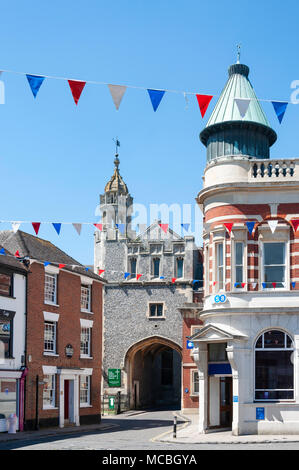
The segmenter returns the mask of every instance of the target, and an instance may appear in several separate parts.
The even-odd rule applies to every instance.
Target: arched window
[[[292,339],[285,332],[278,330],[271,330],[263,333],[258,339],[255,346],[255,400],[268,401],[272,401],[289,400],[294,398],[294,374],[293,353],[294,349]]]

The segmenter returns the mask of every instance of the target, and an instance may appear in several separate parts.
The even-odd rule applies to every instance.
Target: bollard
[[[177,424],[177,416],[174,416],[174,420],[173,431],[173,438],[174,438],[178,437],[176,436]]]

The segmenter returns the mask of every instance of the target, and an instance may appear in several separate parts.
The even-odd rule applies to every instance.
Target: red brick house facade
[[[70,424],[76,425],[100,422],[101,416],[102,325],[102,292],[103,280],[70,257],[49,242],[23,232],[19,231],[15,234],[8,232],[1,232],[0,236],[3,246],[9,246],[13,253],[18,250],[21,257],[28,257],[30,261],[27,289],[27,319],[26,364],[28,368],[25,392],[25,429],[35,429],[41,426],[56,426],[63,427]],[[59,264],[66,265],[59,269]]]

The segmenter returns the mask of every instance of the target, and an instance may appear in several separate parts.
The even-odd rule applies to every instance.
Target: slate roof
[[[0,255],[0,267],[8,267],[14,270],[22,271],[25,275],[25,273],[28,272],[28,268],[11,253],[4,247],[0,245],[0,251],[3,247],[5,251],[5,255]]]
[[[84,266],[76,260],[64,252],[47,240],[42,239],[38,237],[19,230],[15,233],[12,231],[6,230],[4,231],[0,231],[0,243],[4,248],[14,254],[18,249],[19,251],[20,257],[28,257],[43,262],[47,261],[57,265],[61,263],[67,265],[63,269],[71,272],[75,272],[102,282],[106,282],[103,278],[91,271],[86,271]],[[72,265],[77,265],[76,267]]]

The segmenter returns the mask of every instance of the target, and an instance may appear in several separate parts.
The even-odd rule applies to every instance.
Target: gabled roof
[[[38,237],[19,230],[15,233],[7,230],[5,231],[0,231],[0,243],[4,248],[14,254],[18,249],[19,251],[20,257],[28,257],[42,262],[47,261],[51,263],[70,265],[63,268],[64,269],[73,272],[105,282],[101,277],[90,271],[86,271],[83,265],[51,243],[50,241],[42,239]],[[80,265],[75,267],[71,265]]]
[[[248,338],[247,336],[235,329],[227,326],[220,328],[217,326],[209,324],[189,338],[190,341],[195,342],[217,342],[231,340],[247,340]]]
[[[168,227],[166,232],[164,232],[160,226],[161,222],[162,221],[154,221],[151,225],[134,240],[139,242],[147,240],[156,241],[161,241],[166,240],[170,238],[174,239],[175,241],[179,241],[184,242],[184,239],[170,228]]]

